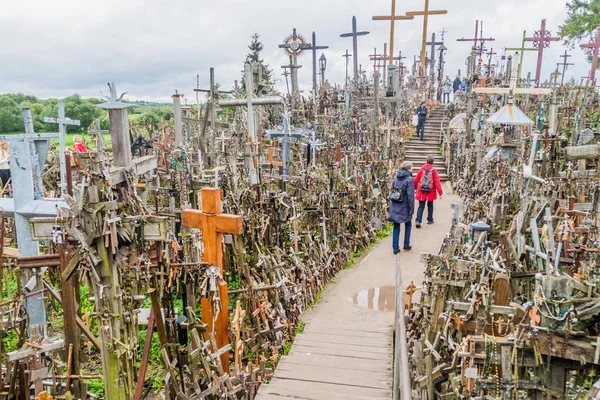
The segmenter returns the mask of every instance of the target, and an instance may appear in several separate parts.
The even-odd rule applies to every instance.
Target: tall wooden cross
[[[438,42],[437,43],[435,37],[435,33],[436,32],[432,33],[432,39],[430,42],[426,42],[426,44],[431,46],[430,65],[430,73],[432,80],[432,82],[435,81],[435,68],[436,46],[440,46],[444,45],[444,41]]]
[[[203,188],[202,193],[202,210],[187,209],[183,210],[183,226],[193,228],[202,229],[204,246],[204,261],[213,265],[218,268],[222,279],[223,277],[223,234],[230,234],[239,235],[243,233],[243,221],[242,216],[226,214],[222,213],[221,198],[222,194],[220,188]],[[215,332],[218,348],[222,348],[228,344],[229,323],[228,286],[224,285],[218,285],[221,307],[221,311],[216,319],[216,323],[213,323],[213,312],[210,299],[203,297],[201,301],[203,322],[208,325],[211,332]],[[221,361],[225,371],[229,372],[229,353],[221,354]]]
[[[374,48],[374,53],[370,55],[370,60],[374,61],[373,65],[374,73],[378,71],[381,67],[381,61],[384,61],[384,65],[385,63],[385,56],[382,54],[378,54],[376,48]]]
[[[564,85],[564,81],[566,70],[569,68],[567,67],[575,64],[571,63],[568,63],[567,59],[571,56],[565,48],[565,50],[564,54],[559,57],[563,58],[563,62],[561,63],[557,63],[557,67],[562,66],[562,70],[561,85],[562,87]]]
[[[313,66],[313,90],[317,88],[317,50],[322,49],[327,49],[330,47],[328,46],[317,46],[316,41],[316,34],[313,30],[312,35],[312,42],[309,47],[306,48],[312,50]]]
[[[348,49],[346,49],[346,51],[344,55],[341,56],[346,59],[345,62],[346,69],[345,72],[346,72],[345,77],[345,85],[348,85],[348,76],[349,58],[353,55],[348,53]]]
[[[595,75],[598,63],[598,59],[600,47],[600,27],[597,27],[596,35],[592,38],[588,44],[584,44],[579,47],[587,49],[591,52],[592,58],[592,64],[590,74],[590,80],[592,83],[592,85],[595,85]]]
[[[538,88],[540,83],[542,65],[543,59],[543,52],[544,48],[549,48],[551,41],[558,41],[561,39],[558,37],[553,37],[550,31],[546,29],[546,19],[543,19],[541,23],[540,30],[535,32],[533,37],[525,38],[525,41],[529,42],[533,42],[533,46],[538,50],[538,57],[536,71],[536,77],[535,81]]]
[[[473,41],[474,46],[477,50],[477,54],[479,57],[479,63],[482,64],[482,57],[485,50],[485,43],[491,41],[495,41],[495,38],[491,37],[485,38],[483,36],[483,21],[476,20],[475,27],[475,33],[474,38],[466,38],[456,39],[460,42],[464,42]]]
[[[64,101],[58,101],[58,118],[45,117],[43,122],[58,124],[59,128],[59,140],[60,152],[59,156],[60,164],[61,194],[67,193],[66,172],[67,168],[65,155],[66,149],[66,125],[76,126],[80,126],[80,120],[75,120],[65,117],[65,106]]]
[[[504,50],[509,51],[515,51],[519,52],[520,56],[519,57],[519,65],[517,75],[517,79],[520,79],[522,75],[522,69],[525,51],[538,51],[538,49],[536,48],[527,48],[525,47],[526,39],[526,31],[523,31],[523,35],[521,47],[517,48],[507,48]]]
[[[358,70],[358,44],[357,40],[358,36],[364,36],[369,34],[371,32],[365,31],[357,31],[356,16],[352,16],[352,32],[348,33],[341,34],[340,37],[352,37],[353,41],[353,52],[354,74],[354,79],[357,85],[358,83],[358,79],[359,75]]]
[[[282,74],[285,78],[286,86],[287,90],[287,94],[290,95],[289,83],[289,79],[288,79],[290,74],[287,70],[287,68],[291,68],[288,66],[284,66],[281,68],[284,68],[284,72]]]
[[[293,34],[287,39],[285,43],[279,45],[279,48],[284,48],[292,58],[290,65],[297,66],[297,58],[304,50],[308,49],[312,46],[304,42],[303,36],[297,34],[296,28],[293,28]],[[292,108],[297,110],[299,103],[299,90],[297,68],[291,68],[292,92]]]
[[[428,19],[430,15],[443,15],[449,12],[446,10],[429,10],[429,0],[425,0],[424,11],[410,11],[405,14],[408,16],[424,16],[423,24],[422,43],[420,60],[421,64],[421,76],[425,76],[425,67],[426,49],[427,37]]]
[[[492,60],[493,56],[497,54],[497,53],[493,51],[493,48],[491,48],[486,54],[488,57],[487,72],[487,76],[490,77],[491,77],[492,73]]]
[[[390,21],[390,45],[389,54],[392,55],[394,54],[394,48],[395,26],[395,21],[400,20],[411,20],[415,17],[406,15],[400,16],[396,15],[395,11],[396,5],[396,0],[391,0],[391,14],[388,16],[373,16],[371,20],[377,20]],[[390,56],[389,65],[393,65],[393,61]]]

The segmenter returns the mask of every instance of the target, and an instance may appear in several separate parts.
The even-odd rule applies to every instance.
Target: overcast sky
[[[231,88],[235,79],[239,80],[251,35],[255,32],[261,35],[264,46],[263,59],[273,69],[281,91],[286,90],[280,66],[287,63],[285,52],[277,47],[294,28],[309,41],[313,30],[317,33],[317,45],[328,45],[329,49],[323,51],[328,61],[326,77],[331,82],[342,83],[345,75],[344,50],[352,51],[352,39],[338,36],[351,30],[351,17],[356,14],[359,30],[371,31],[369,35],[359,38],[359,64],[372,73],[370,55],[376,47],[379,53],[389,38],[389,21],[372,21],[372,15],[390,14],[391,0],[308,0],[296,1],[274,0],[101,0],[46,0],[16,1],[2,0],[0,16],[0,93],[22,92],[43,97],[63,97],[75,93],[85,96],[98,96],[100,91],[106,92],[106,82],[115,80],[119,92],[128,91],[128,98],[168,101],[176,89],[187,96],[188,102],[195,102],[196,75],[200,73],[200,86],[207,89],[210,67],[214,67],[216,80],[224,88]],[[547,28],[555,35],[566,14],[565,0],[430,0],[430,9],[446,8],[449,14],[430,18],[428,38],[434,31],[439,39],[442,28],[447,31],[445,41],[448,48],[446,71],[451,77],[460,68],[465,71],[465,59],[472,43],[455,42],[457,38],[473,36],[475,20],[484,20],[484,35],[497,38],[490,46],[502,53],[503,47],[520,47],[523,29],[531,36],[539,27],[542,18],[547,18]],[[411,58],[420,51],[423,17],[415,17],[414,21],[397,21],[396,26],[396,49]],[[561,42],[554,42],[544,53],[543,81],[555,68],[565,47]],[[569,61],[576,64],[568,69],[567,77],[588,76],[589,65],[583,52],[576,47]],[[303,88],[310,88],[312,76],[312,60],[310,52],[299,57],[299,79]],[[396,14],[423,9],[425,0],[397,0]],[[524,75],[528,71],[535,72],[536,53],[530,52],[525,55]]]

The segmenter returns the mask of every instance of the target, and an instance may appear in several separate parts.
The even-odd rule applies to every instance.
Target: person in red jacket
[[[87,153],[88,151],[87,147],[85,145],[81,136],[79,135],[75,135],[74,138],[73,151],[79,153]]]
[[[438,194],[442,200],[443,192],[439,177],[437,170],[433,166],[434,160],[434,156],[428,156],[426,164],[421,167],[414,180],[414,183],[416,191],[415,199],[419,201],[419,205],[416,218],[416,227],[420,229],[425,206],[426,203],[428,210],[427,217],[427,224],[434,224],[433,215],[433,204]]]

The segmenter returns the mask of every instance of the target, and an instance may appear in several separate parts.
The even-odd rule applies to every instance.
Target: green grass
[[[82,136],[88,148],[95,143],[95,138],[92,137],[86,134],[74,133],[67,133],[66,138],[66,144],[67,148],[72,148],[74,141],[74,136],[78,135]],[[111,144],[111,138],[110,134],[103,134],[103,137],[106,144],[109,145]],[[11,132],[9,133],[0,134],[2,135],[25,134],[22,132]],[[52,143],[59,145],[59,140],[52,140]]]

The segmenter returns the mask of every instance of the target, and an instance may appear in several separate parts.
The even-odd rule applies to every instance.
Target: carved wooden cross
[[[550,31],[546,30],[546,19],[542,19],[541,26],[539,31],[536,31],[533,37],[523,39],[528,42],[533,42],[533,47],[538,48],[538,56],[536,72],[536,86],[539,87],[541,74],[541,70],[543,58],[543,49],[549,47],[551,41],[558,41],[561,39],[558,37],[553,37]]]
[[[224,234],[243,234],[243,223],[242,216],[221,213],[221,190],[217,188],[203,188],[202,193],[202,210],[187,209],[183,211],[183,223],[185,227],[202,229],[204,245],[204,261],[218,267],[223,278],[223,250],[222,243]],[[226,285],[219,285],[221,311],[216,320],[216,325],[213,325],[213,314],[210,300],[202,297],[202,321],[209,326],[209,331],[214,331],[218,348],[222,348],[228,344],[228,326],[229,322],[228,307],[228,289]],[[221,361],[226,373],[229,369],[229,354],[221,354]]]
[[[595,73],[597,68],[599,52],[600,48],[600,27],[597,28],[596,36],[590,40],[590,43],[581,45],[581,48],[589,49],[592,54],[592,63],[590,75],[590,79],[593,86],[595,83]]]

